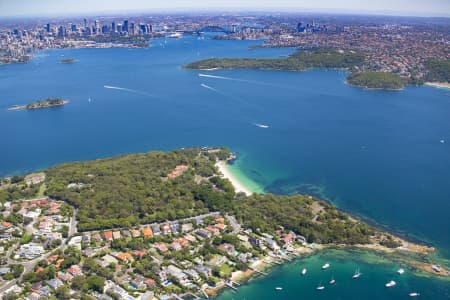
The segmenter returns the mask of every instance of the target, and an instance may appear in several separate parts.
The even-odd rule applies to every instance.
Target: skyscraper
[[[88,19],[84,18],[84,27],[86,30],[87,26],[87,20]]]
[[[122,31],[127,32],[128,32],[129,28],[128,24],[128,20],[124,20],[122,28]]]
[[[111,25],[112,32],[116,32],[116,24],[114,20]]]
[[[50,24],[51,23],[47,23],[46,28],[47,33],[49,33],[51,29]]]

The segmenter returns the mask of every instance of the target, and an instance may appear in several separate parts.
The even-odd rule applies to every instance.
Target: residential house
[[[55,279],[48,280],[46,281],[47,285],[51,287],[54,291],[55,290],[61,286],[65,284],[58,278],[53,278]]]
[[[105,240],[110,241],[114,240],[113,239],[112,231],[107,231],[103,233]]]
[[[166,245],[166,244],[159,242],[161,243],[155,243],[154,245],[155,249],[156,249],[161,252],[163,252],[163,253],[168,251],[168,249]]]
[[[181,244],[178,242],[175,241],[170,244],[170,248],[176,251],[181,250],[182,248]]]
[[[235,254],[235,248],[232,244],[226,243],[222,244],[217,248],[220,250],[230,255],[234,256]]]
[[[209,238],[213,235],[212,234],[211,232],[204,229],[197,229],[199,230],[195,231],[195,234],[203,238]]]
[[[157,224],[153,225],[151,227],[153,234],[153,235],[157,236],[155,235],[159,235],[161,234],[161,230],[159,225]]]
[[[142,231],[144,237],[147,238],[151,238],[153,237],[153,233],[151,228],[149,227],[144,227]]]
[[[209,267],[202,265],[198,265],[193,268],[198,272],[198,273],[203,275],[204,276],[208,277],[212,276],[212,269]]]
[[[184,234],[184,232],[189,232],[193,230],[193,224],[191,223],[184,223],[186,224],[182,224],[181,229],[181,230]]]
[[[116,240],[121,239],[121,235],[120,231],[114,231],[112,234],[114,240]]]
[[[82,270],[81,272],[81,267],[77,265],[72,265],[68,270],[69,273],[73,276],[79,276],[83,275]]]
[[[140,231],[135,229],[131,230],[131,236],[134,238],[136,238],[140,236]]]
[[[271,250],[279,250],[280,248],[278,244],[273,239],[269,238],[264,238],[264,241],[268,246]]]
[[[165,224],[161,226],[161,231],[164,235],[171,234],[172,232],[171,225],[169,224]]]

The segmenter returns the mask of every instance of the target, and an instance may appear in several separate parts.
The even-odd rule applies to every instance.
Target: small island
[[[64,59],[63,59],[59,62],[62,64],[72,64],[76,62],[78,60],[76,60],[72,58],[66,58]]]
[[[21,110],[26,109],[30,110],[35,109],[48,108],[62,106],[68,103],[70,101],[60,98],[48,98],[44,100],[40,100],[24,105],[16,105],[9,108],[9,110]]]

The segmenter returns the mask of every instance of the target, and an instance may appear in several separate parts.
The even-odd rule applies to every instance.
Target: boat
[[[321,284],[319,284],[316,289],[319,290],[323,290],[326,288]]]
[[[280,291],[284,288],[280,287],[277,287],[275,289],[278,291]]]
[[[390,287],[394,287],[396,284],[396,282],[392,280],[385,284],[385,287],[390,288]]]
[[[431,267],[433,271],[438,272],[438,273],[441,272],[441,268],[440,267],[436,265],[432,265]]]
[[[307,271],[306,267],[305,269],[304,267],[301,272],[302,275],[306,275]]]
[[[171,34],[170,34],[166,37],[173,38],[180,38],[184,35],[180,32],[176,32]]]
[[[400,275],[404,274],[405,270],[402,268],[401,268],[397,270],[397,273]]]
[[[352,279],[357,279],[363,274],[358,270],[360,269],[356,269],[354,275],[353,273]]]
[[[269,125],[262,124],[256,123],[254,125],[260,128],[264,128],[265,129],[269,128]]]
[[[322,267],[323,270],[325,270],[329,268],[330,266],[330,264],[329,263],[325,263]]]
[[[417,292],[413,292],[408,294],[410,295],[408,296],[413,297],[417,297],[421,295]]]
[[[332,277],[330,281],[329,280],[329,284],[333,285],[334,284],[336,283],[336,280]]]

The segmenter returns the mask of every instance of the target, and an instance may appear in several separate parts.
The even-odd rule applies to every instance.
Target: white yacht
[[[284,288],[280,287],[277,287],[275,289],[278,291],[280,291]]]
[[[323,270],[325,270],[329,268],[330,266],[330,264],[329,263],[325,263],[322,267]]]
[[[328,282],[332,285],[336,283],[336,280],[332,277],[330,281]]]
[[[394,287],[396,284],[396,282],[392,280],[384,285],[386,286],[384,287],[391,288],[389,287]]]
[[[325,288],[322,284],[318,284],[320,285],[315,289],[320,290],[324,290]]]
[[[401,268],[397,270],[397,273],[400,275],[404,274],[405,270],[402,268]]]
[[[413,292],[408,294],[410,295],[408,296],[413,297],[417,297],[421,295],[417,292]]]
[[[301,272],[302,275],[306,275],[307,271],[306,267],[305,269],[304,267]]]

